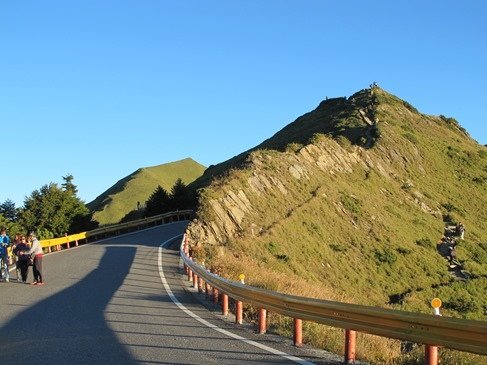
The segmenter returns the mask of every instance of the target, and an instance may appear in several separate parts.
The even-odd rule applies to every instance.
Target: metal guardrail
[[[250,286],[223,278],[207,271],[205,267],[198,264],[186,256],[183,239],[180,252],[182,260],[186,266],[211,286],[237,300],[297,319],[306,320],[332,326],[391,338],[436,346],[441,346],[457,350],[487,355],[487,322],[452,318],[352,304],[322,300],[284,294]]]
[[[66,244],[69,249],[69,247],[71,242],[75,242],[76,246],[78,245],[78,241],[80,241],[84,239],[86,239],[86,233],[88,232],[84,232],[80,233],[71,235],[67,235],[63,237],[56,238],[43,240],[40,241],[42,249],[43,248],[48,248],[49,250],[54,246],[58,247],[61,245]]]
[[[174,217],[178,218],[175,220],[181,220],[181,218],[189,219],[193,214],[193,210],[184,210],[182,211],[170,212],[155,216],[119,224],[103,227],[93,230],[86,232],[86,238],[89,239],[93,237],[96,239],[97,237],[106,235],[110,233],[123,231],[128,230],[135,228],[147,227],[153,225],[157,225],[158,222],[164,223],[167,220],[173,220]]]
[[[73,242],[78,247],[78,242],[83,240],[96,239],[100,237],[105,237],[110,235],[110,233],[120,233],[123,231],[129,231],[134,228],[139,229],[143,227],[147,227],[153,225],[162,224],[168,221],[173,221],[175,216],[177,220],[181,220],[181,218],[189,219],[194,212],[191,210],[184,210],[182,211],[170,212],[151,217],[108,226],[89,231],[57,238],[41,240],[40,242],[42,248],[47,248],[50,253],[52,247],[57,247],[59,251],[62,245],[66,245],[68,249]]]

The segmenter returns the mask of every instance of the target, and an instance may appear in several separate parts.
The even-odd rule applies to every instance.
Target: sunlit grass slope
[[[408,103],[376,87],[372,90],[363,90],[349,98],[331,99],[323,102],[318,108],[298,119],[258,147],[210,169],[194,185],[210,183],[200,190],[198,220],[188,229],[197,256],[235,280],[243,271],[249,284],[295,294],[398,309],[431,313],[430,300],[437,296],[444,301],[444,315],[484,320],[487,316],[487,148],[474,141],[454,119],[422,114]],[[437,250],[446,225],[461,221],[467,226],[465,239],[457,245],[457,255],[470,279],[461,280],[449,270],[447,261]],[[373,349],[360,348],[360,354],[380,363],[392,361],[399,356],[399,346],[396,342],[370,339]],[[307,329],[315,344],[340,351],[341,333],[334,334],[333,330],[316,330],[310,324]],[[278,327],[283,332],[289,329],[285,320],[276,319]]]
[[[124,178],[120,180],[113,186],[87,205],[89,209],[95,212],[94,217],[101,225],[116,223],[120,221],[127,213],[137,208],[137,202],[144,204],[152,192],[160,185],[169,192],[177,179],[181,178],[186,185],[190,183],[203,174],[205,167],[190,158],[182,160],[150,167],[141,168]]]

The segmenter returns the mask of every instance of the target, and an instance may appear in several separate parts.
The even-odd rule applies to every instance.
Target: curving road
[[[40,288],[15,282],[0,283],[0,364],[88,364],[253,364],[340,363],[326,360],[313,353],[310,357],[307,351],[290,346],[289,341],[276,340],[276,336],[261,336],[217,318],[203,306],[185,288],[177,248],[180,237],[188,222],[178,222],[44,256],[44,274],[46,285]]]

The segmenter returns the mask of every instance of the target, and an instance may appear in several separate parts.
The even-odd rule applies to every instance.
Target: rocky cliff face
[[[381,163],[374,164],[368,156],[367,152],[355,147],[350,152],[331,139],[324,138],[315,144],[310,144],[302,148],[296,153],[286,153],[278,156],[274,156],[257,153],[252,153],[247,161],[252,167],[249,175],[238,190],[222,190],[220,198],[208,200],[208,208],[213,219],[204,221],[200,219],[195,220],[190,226],[188,231],[192,242],[203,244],[223,244],[231,237],[241,234],[247,229],[253,235],[258,234],[263,228],[256,222],[245,224],[252,216],[252,212],[256,209],[253,197],[259,198],[267,196],[281,200],[285,200],[290,190],[294,188],[295,182],[306,181],[323,173],[333,175],[351,173],[357,165],[365,169],[374,167],[385,176],[389,176]]]

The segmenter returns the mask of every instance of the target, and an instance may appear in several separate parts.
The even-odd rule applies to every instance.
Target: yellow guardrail
[[[182,244],[180,252],[181,258],[188,267],[201,278],[215,288],[235,299],[243,302],[297,319],[306,320],[332,326],[376,335],[419,343],[445,347],[483,355],[487,355],[487,322],[452,318],[373,307],[289,295],[250,286],[223,278],[207,271],[205,267],[194,262],[185,255]]]
[[[86,237],[87,232],[83,232],[81,233],[75,234],[57,238],[42,240],[40,240],[41,246],[43,248],[48,248],[65,244],[69,244],[72,242],[76,242],[87,238]]]

